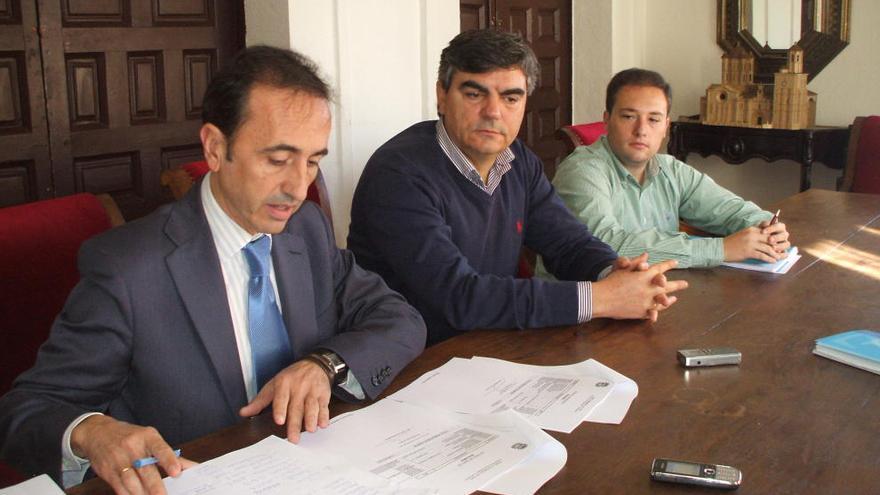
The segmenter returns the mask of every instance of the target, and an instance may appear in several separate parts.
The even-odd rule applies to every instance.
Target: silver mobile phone
[[[741,485],[742,479],[741,471],[731,466],[711,464],[706,464],[660,458],[655,458],[652,463],[651,472],[652,479],[659,481],[691,484],[726,489],[736,489]]]
[[[737,364],[741,363],[741,353],[734,348],[724,347],[718,347],[716,348],[686,349],[677,351],[678,359],[684,367],[714,366],[718,365]]]

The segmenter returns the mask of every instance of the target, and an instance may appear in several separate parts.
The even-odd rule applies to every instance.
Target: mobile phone
[[[736,489],[742,484],[742,474],[740,470],[730,466],[723,465],[698,463],[660,458],[654,458],[651,469],[651,478],[658,481],[681,483],[726,489]]]
[[[678,359],[683,366],[688,367],[692,367],[713,366],[731,364],[739,364],[741,361],[741,353],[734,348],[726,347],[718,347],[714,348],[684,349],[677,352]]]

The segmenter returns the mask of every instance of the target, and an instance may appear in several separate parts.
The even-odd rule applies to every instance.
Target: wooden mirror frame
[[[801,38],[798,43],[804,50],[804,72],[808,73],[808,80],[812,80],[849,42],[850,12],[850,0],[802,0],[801,17]],[[787,49],[775,49],[768,46],[760,46],[748,29],[751,16],[751,3],[746,0],[718,0],[717,25],[717,43],[727,52],[738,46],[743,46],[755,55],[755,83],[773,83],[773,74],[787,63]],[[821,2],[825,16],[821,32],[814,30],[814,20],[817,2]]]

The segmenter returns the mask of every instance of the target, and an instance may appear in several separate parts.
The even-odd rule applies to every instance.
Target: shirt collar
[[[512,168],[512,162],[515,156],[508,145],[497,157],[489,173],[488,184],[484,183],[478,171],[460,148],[452,140],[447,133],[441,117],[437,122],[436,127],[437,138],[441,148],[459,172],[472,183],[491,195],[499,184],[502,176]]]
[[[240,254],[243,247],[250,242],[268,234],[258,233],[253,236],[240,226],[222,209],[214,196],[210,186],[211,179],[213,174],[209,171],[201,182],[201,198],[206,217],[220,257],[232,257]]]

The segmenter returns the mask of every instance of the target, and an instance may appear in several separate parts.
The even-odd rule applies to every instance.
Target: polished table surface
[[[712,489],[652,482],[648,474],[653,456],[732,465],[744,471],[740,494],[815,493],[880,493],[880,376],[813,355],[811,351],[816,338],[855,328],[880,329],[880,196],[810,190],[773,205],[782,209],[781,217],[804,257],[785,276],[721,268],[674,271],[671,278],[686,279],[691,285],[657,323],[599,320],[573,327],[508,331],[476,331],[430,348],[402,372],[389,389],[390,393],[453,357],[487,356],[536,365],[568,364],[592,358],[634,379],[640,391],[621,425],[583,423],[570,434],[550,432],[568,448],[568,464],[538,493],[718,493]],[[284,435],[265,415],[181,446],[188,459],[205,460],[251,444],[270,434]],[[742,365],[685,370],[676,361],[676,349],[732,345],[743,353]],[[110,493],[104,482],[94,480],[68,491],[72,494]],[[358,407],[335,402],[330,407],[335,415]]]

